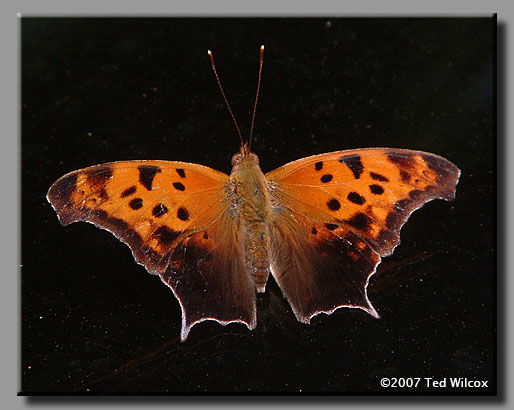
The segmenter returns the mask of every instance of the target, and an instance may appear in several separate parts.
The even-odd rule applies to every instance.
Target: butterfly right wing
[[[362,308],[373,316],[378,317],[367,296],[366,291],[369,279],[383,256],[389,255],[400,242],[400,229],[411,213],[430,200],[438,198],[453,200],[460,172],[456,166],[444,158],[426,152],[384,148],[370,148],[327,153],[305,158],[289,163],[267,174],[273,204],[272,223],[270,230],[272,249],[271,271],[288,300],[299,321],[308,323],[311,317],[321,312],[330,313],[340,307]]]
[[[180,303],[182,311],[182,325],[181,340],[186,339],[190,329],[194,324],[204,320],[215,320],[221,323],[241,322],[254,329],[256,323],[255,290],[251,277],[245,266],[237,233],[238,219],[231,207],[229,179],[227,175],[204,166],[180,162],[162,161],[123,161],[94,166],[69,173],[55,182],[49,190],[47,198],[57,213],[60,221],[64,225],[79,221],[86,221],[111,232],[120,240],[129,246],[137,263],[144,265],[149,272],[160,275],[163,282],[170,287]]]

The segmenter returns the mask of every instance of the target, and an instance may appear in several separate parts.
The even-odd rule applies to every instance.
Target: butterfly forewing
[[[424,152],[395,149],[376,148],[335,152],[313,156],[289,163],[265,175],[270,181],[270,189],[274,198],[284,206],[290,208],[315,221],[331,224],[351,231],[368,242],[374,250],[383,256],[390,254],[399,242],[399,230],[413,211],[432,199],[439,198],[449,200],[453,199],[460,172],[452,163],[441,157]]]
[[[112,232],[121,240],[130,246],[137,261],[145,265],[152,272],[158,271],[161,265],[166,262],[165,257],[170,248],[176,245],[177,239],[183,235],[203,229],[211,222],[204,214],[217,203],[223,200],[223,188],[228,180],[228,176],[203,166],[179,162],[157,161],[125,161],[99,165],[69,173],[53,184],[48,193],[47,198],[58,214],[60,220],[63,225],[78,221],[87,221]]]

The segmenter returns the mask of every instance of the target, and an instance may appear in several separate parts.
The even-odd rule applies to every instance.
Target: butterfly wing
[[[54,183],[48,193],[47,198],[57,213],[60,221],[64,225],[79,221],[85,221],[112,232],[116,237],[129,246],[137,263],[145,266],[150,273],[157,274],[170,287],[181,304],[182,312],[182,340],[186,339],[191,327],[202,320],[216,320],[224,324],[231,322],[241,322],[254,329],[256,323],[255,292],[253,283],[243,263],[229,198],[229,180],[227,175],[204,166],[182,162],[162,161],[124,161],[98,165],[69,173]]]
[[[330,313],[341,306],[362,308],[374,316],[378,316],[368,299],[366,289],[370,277],[383,256],[390,255],[400,242],[400,229],[412,212],[434,198],[453,200],[460,173],[459,169],[444,158],[424,152],[398,149],[375,148],[334,152],[304,158],[285,165],[267,174],[271,195],[274,203],[271,233],[272,253],[272,273],[286,296],[298,319],[308,323],[311,317],[321,312]]]

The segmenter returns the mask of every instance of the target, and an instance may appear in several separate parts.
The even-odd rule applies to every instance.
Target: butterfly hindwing
[[[238,322],[246,324],[249,329],[254,329],[257,323],[256,312],[256,296],[255,285],[245,263],[240,245],[239,234],[231,209],[224,211],[219,219],[208,228],[184,239],[172,252],[170,266],[160,275],[163,282],[170,286],[179,300],[182,308],[182,323],[181,340],[185,340],[192,326],[199,322],[206,320],[215,320],[224,325],[231,322]]]
[[[366,242],[350,231],[334,232],[333,227],[327,227],[322,223],[317,223],[286,208],[274,209],[274,223],[271,229],[271,268],[272,274],[289,302],[298,320],[304,323],[309,323],[311,317],[321,312],[329,313],[341,306],[360,308],[377,317],[379,316],[368,299],[366,292],[368,281],[380,261],[380,256],[372,250]]]
[[[299,320],[308,322],[312,316],[320,312],[330,313],[340,306],[360,307],[374,316],[378,316],[368,300],[366,292],[367,283],[383,256],[391,254],[400,241],[399,235],[400,229],[413,211],[434,198],[453,199],[460,172],[452,163],[439,156],[417,151],[378,148],[334,152],[313,156],[289,163],[267,174],[272,198],[276,205],[273,212],[271,233],[272,253],[272,272],[287,298]]]

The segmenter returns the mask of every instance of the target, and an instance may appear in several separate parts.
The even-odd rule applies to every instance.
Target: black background
[[[22,141],[22,393],[123,392],[170,393],[262,392],[381,393],[419,392],[492,394],[496,389],[495,150],[494,89],[495,19],[359,19],[349,18],[267,19],[219,18],[157,19],[23,18],[21,23]],[[402,231],[402,243],[391,257],[384,259],[369,284],[369,297],[383,319],[377,321],[361,310],[339,309],[332,316],[318,315],[309,326],[298,323],[271,276],[266,294],[258,296],[258,328],[252,332],[238,323],[223,327],[212,321],[194,326],[186,343],[179,343],[180,307],[170,290],[133,261],[129,248],[109,233],[84,223],[62,228],[44,196],[53,182],[67,172],[102,162],[135,159],[166,159],[201,163],[229,174],[231,157],[238,149],[239,141],[212,74],[206,50],[212,49],[222,81],[244,134],[248,134],[258,69],[259,45],[266,44],[263,80],[253,148],[259,156],[264,173],[303,156],[343,149],[382,146],[418,149],[445,156],[463,170],[455,202],[433,201],[412,216]],[[417,389],[381,389],[381,377],[460,377],[489,381],[489,389],[426,389],[423,379]]]

